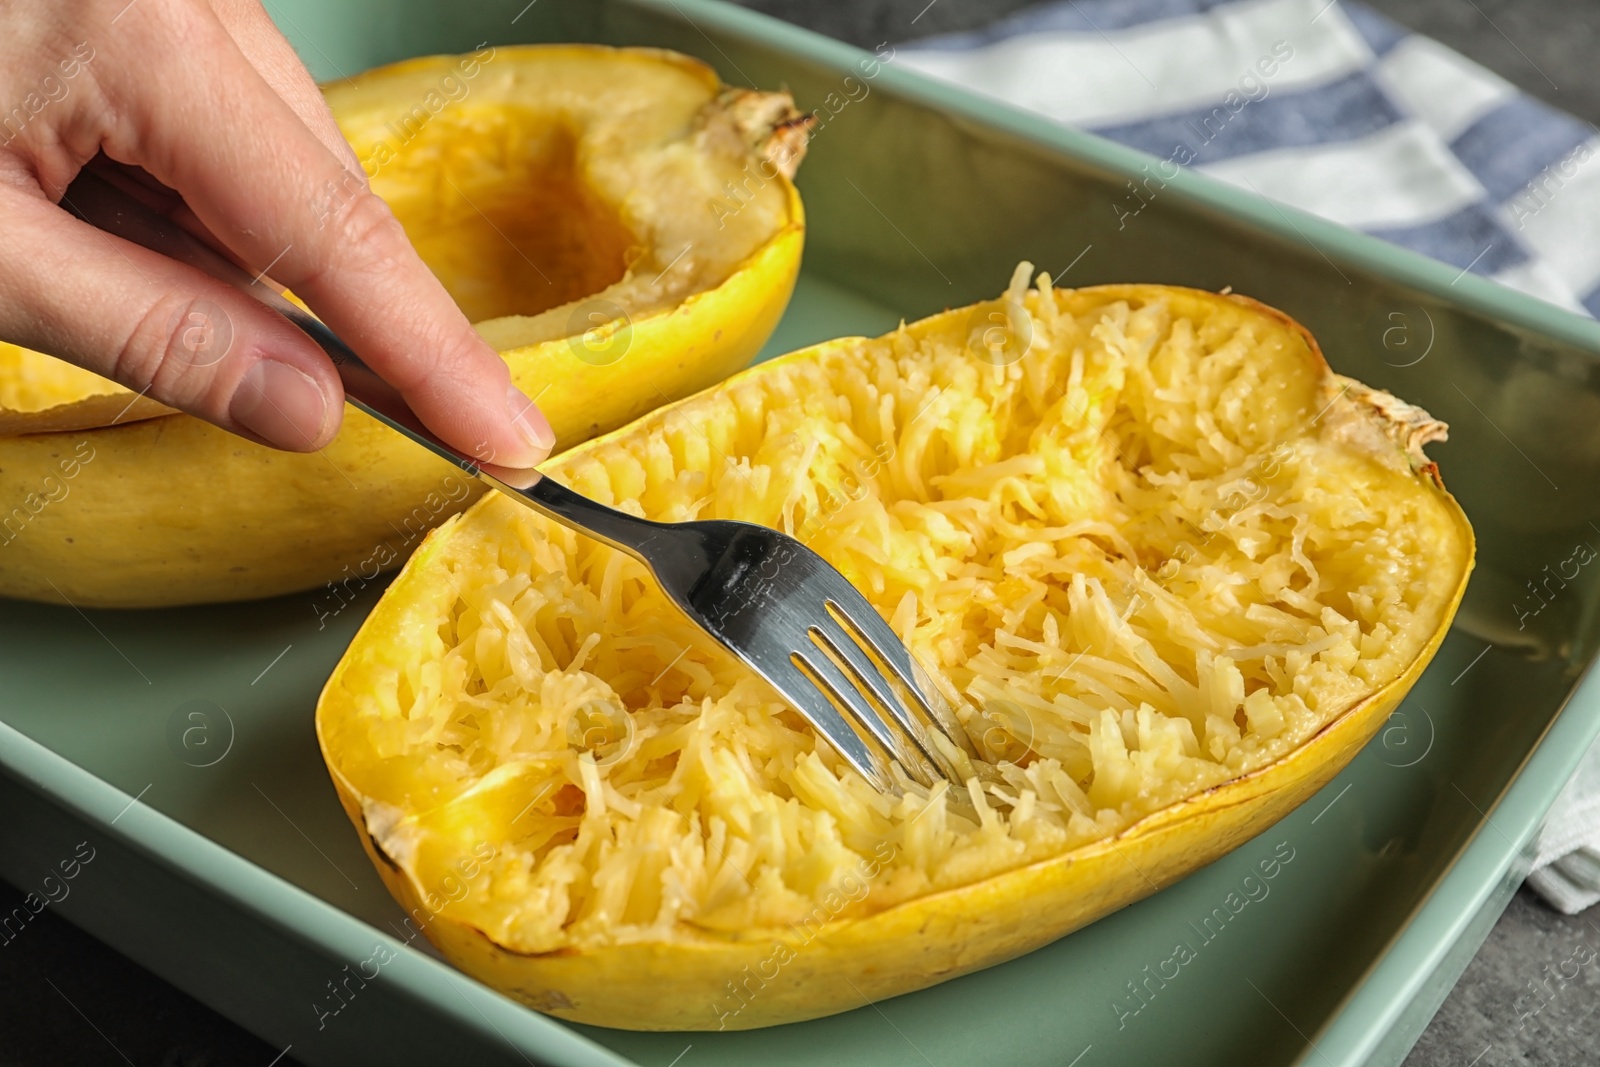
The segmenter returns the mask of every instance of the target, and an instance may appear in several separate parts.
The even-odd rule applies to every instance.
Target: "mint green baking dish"
[[[1479,533],[1479,570],[1444,651],[1386,729],[1327,790],[1254,841],[1175,886],[1031,955],[979,974],[828,1019],[749,1033],[643,1034],[566,1025],[525,1009],[444,965],[406,931],[340,809],[316,752],[311,711],[321,685],[377,594],[375,587],[319,631],[314,593],[237,606],[102,613],[0,601],[0,874],[26,888],[87,840],[96,851],[55,909],[304,1063],[773,1064],[1398,1064],[1479,944],[1522,875],[1531,836],[1600,727],[1600,688],[1583,673],[1593,654],[1600,581],[1587,571],[1519,629],[1516,605],[1527,581],[1564,559],[1600,513],[1600,325],[1185,172],[1121,230],[1113,206],[1146,157],[899,70],[892,59],[861,82],[861,52],[742,10],[697,0],[544,0],[468,4],[293,1],[268,5],[319,77],[329,78],[411,55],[539,39],[670,46],[707,59],[731,82],[790,87],[804,107],[828,106],[800,180],[810,224],[804,277],[767,355],[838,334],[879,332],[904,319],[994,295],[1022,257],[1059,276],[1058,285],[1147,281],[1236,289],[1284,309],[1314,330],[1335,368],[1414,400],[1451,423],[1451,440],[1433,452]],[[1269,888],[1218,932],[1195,930],[1264,854],[1291,855]],[[1180,940],[1198,955],[1165,985],[1143,982]],[[208,729],[205,759],[172,739],[192,721]]]

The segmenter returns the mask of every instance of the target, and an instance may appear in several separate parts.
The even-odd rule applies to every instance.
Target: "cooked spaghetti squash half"
[[[674,610],[639,563],[493,494],[435,532],[387,592],[326,685],[317,711],[321,748],[350,817],[413,926],[461,968],[537,1009],[580,1022],[641,1029],[745,1028],[825,1015],[938,982],[1029,951],[1181,877],[1262,830],[1329,780],[1374,733],[1439,647],[1473,564],[1473,533],[1420,446],[1445,434],[1424,412],[1330,372],[1310,335],[1284,315],[1245,298],[1141,284],[1029,292],[1025,264],[1001,300],[934,316],[877,339],[838,339],[760,366],[552,461],[547,473],[604,502],[655,519],[739,518],[797,534],[860,587],[954,700],[984,763],[956,805],[947,787],[876,794],[771,690]]]
[[[808,124],[786,93],[727,88],[710,67],[687,56],[655,49],[543,44],[397,62],[324,87],[328,103],[376,192],[389,204],[421,256],[479,332],[506,359],[513,381],[540,405],[564,449],[723,379],[749,363],[778,324],[798,275],[804,232],[803,206],[790,179],[803,158]],[[326,585],[308,607],[324,622],[381,572],[398,566],[429,529],[479,496],[479,483],[364,414],[350,409],[336,438],[318,454],[292,454],[255,444],[50,356],[0,344],[0,596],[108,607],[146,607],[255,598]],[[358,185],[319,189],[307,207],[321,219],[336,216]]]

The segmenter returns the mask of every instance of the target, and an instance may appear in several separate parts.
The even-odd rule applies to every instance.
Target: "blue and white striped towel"
[[[1066,0],[1024,9],[979,31],[924,39],[900,47],[896,62],[1200,171],[1476,273],[1570,310],[1600,316],[1600,130],[1518,91],[1502,79],[1428,38],[1410,33],[1361,5],[1337,0]],[[1540,840],[1530,885],[1569,914],[1600,902],[1600,753],[1596,750],[1554,808]]]
[[[976,32],[928,38],[901,47],[897,62],[1178,163],[1188,159],[1202,172],[1485,276],[1570,310],[1600,315],[1600,130],[1520,92],[1509,83],[1427,37],[1411,34],[1359,4],[1316,0],[1067,0],[1029,8]]]

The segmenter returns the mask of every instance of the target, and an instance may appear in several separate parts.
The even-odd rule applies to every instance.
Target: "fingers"
[[[401,390],[417,415],[443,439],[463,450],[506,467],[531,467],[549,453],[554,437],[538,409],[511,386],[505,363],[480,338],[415,253],[388,207],[319,138],[251,65],[229,34],[209,13],[179,3],[131,7],[122,22],[128,41],[162,67],[163,79],[145,77],[149,64],[108,66],[97,75],[106,95],[127,102],[116,112],[105,148],[116,160],[136,160],[163,183],[177,190],[207,229],[248,263],[291,288],[381,375]]]
[[[359,160],[343,136],[317,84],[258,0],[212,0],[212,7],[225,29],[259,74],[315,136],[351,171],[361,172]]]
[[[186,266],[88,226],[39,195],[5,182],[0,188],[0,304],[0,334],[20,344],[55,353],[152,398],[269,445],[297,451],[315,450],[331,440],[341,422],[343,391],[331,364],[316,346],[288,322],[243,293]]]

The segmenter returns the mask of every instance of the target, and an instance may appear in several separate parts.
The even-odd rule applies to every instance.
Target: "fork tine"
[[[889,670],[918,704],[932,725],[954,744],[970,755],[976,755],[976,751],[966,733],[939,691],[911,656],[908,649],[889,625],[859,592],[849,586],[849,596],[829,597],[826,603],[830,615],[861,645]],[[944,756],[935,749],[935,764],[958,786],[962,780]],[[901,724],[913,738],[919,735],[917,729],[902,718]],[[903,710],[898,703],[890,710]]]
[[[809,635],[851,676],[845,680],[859,690],[864,689],[890,717],[886,719],[876,712],[863,716],[857,711],[857,717],[887,751],[894,755],[906,773],[930,789],[938,777],[947,776],[921,725],[905,706],[880,668],[840,623],[831,617],[810,627]]]
[[[879,759],[820,689],[816,681],[794,663],[774,663],[767,665],[767,672],[782,696],[795,704],[796,708],[824,737],[845,761],[878,790],[892,795],[898,791],[892,777]],[[839,703],[856,712],[846,699],[841,699]],[[814,667],[808,660],[806,667]]]
[[[920,761],[907,761],[900,756],[901,744],[896,741],[872,704],[863,694],[861,690],[821,648],[798,652],[793,657],[798,669],[828,701],[846,709],[903,767],[910,776],[919,780],[927,777],[927,771],[918,765]],[[880,790],[892,793],[899,792],[898,788],[879,785]],[[892,776],[882,767],[881,776],[884,781],[892,781]],[[866,747],[859,735],[851,731],[856,741]],[[921,784],[931,786],[931,779]]]

